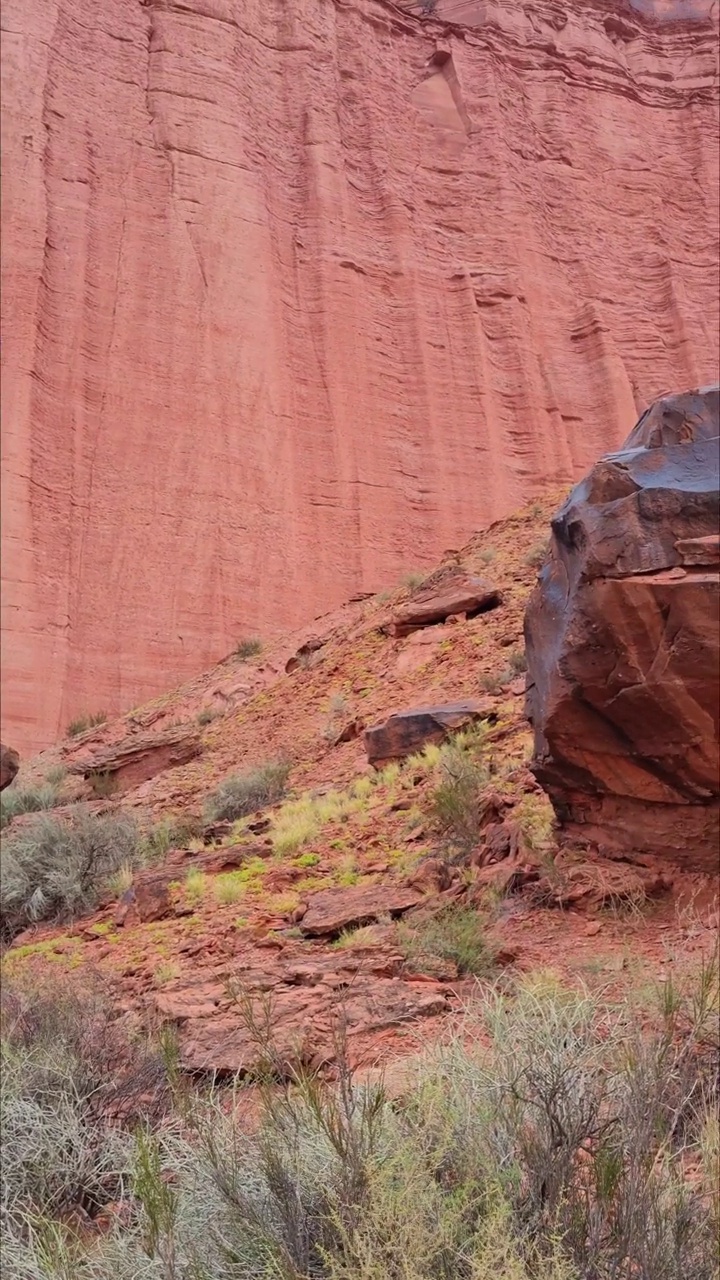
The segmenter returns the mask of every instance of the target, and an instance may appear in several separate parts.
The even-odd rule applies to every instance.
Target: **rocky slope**
[[[522,620],[557,499],[551,497],[492,527],[445,561],[419,586],[350,605],[247,661],[237,656],[127,717],[96,726],[22,765],[19,784],[29,787],[65,767],[64,800],[87,799],[95,809],[135,813],[143,823],[197,824],[194,838],[178,824],[164,857],[110,893],[98,912],[69,928],[33,928],[16,938],[3,959],[3,973],[78,974],[83,982],[99,977],[122,1009],[176,1026],[184,1065],[227,1072],[251,1067],[259,1050],[247,1025],[244,1000],[252,1001],[259,1018],[270,1001],[278,1053],[307,1055],[316,1065],[332,1058],[337,1019],[343,1016],[353,1061],[370,1070],[442,1032],[474,986],[449,958],[430,965],[408,945],[397,921],[412,934],[426,914],[464,903],[479,911],[472,930],[496,957],[492,975],[552,967],[570,981],[599,982],[605,990],[657,979],[670,964],[676,979],[711,946],[717,927],[717,878],[650,854],[611,860],[574,841],[555,847],[550,808],[527,769],[533,743],[524,715]],[[375,738],[363,739],[363,726],[386,725],[386,759],[393,714],[451,704],[449,721],[478,716],[486,725],[481,833],[462,867],[453,864],[433,823],[430,801],[439,778],[428,755],[376,771],[367,766]],[[205,807],[224,778],[283,756],[291,765],[286,798],[239,823],[209,822]],[[495,606],[472,614],[481,594],[468,588],[481,577],[497,586]],[[441,717],[417,715],[414,728],[433,739]],[[432,621],[407,634],[408,621],[433,614]],[[395,733],[395,747],[403,751],[411,744]],[[440,601],[444,622],[430,607]]]
[[[7,0],[3,8],[3,732],[23,750],[48,743],[78,711],[127,708],[216,661],[241,634],[277,635],[358,592],[385,586],[531,496],[548,477],[568,481],[621,439],[637,412],[664,388],[711,381],[717,360],[715,34],[702,5],[645,5],[622,16],[606,5],[439,0],[432,15],[377,0],[106,0]]]

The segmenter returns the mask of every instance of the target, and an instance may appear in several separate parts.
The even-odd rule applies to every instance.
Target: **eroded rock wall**
[[[570,481],[622,438],[628,421],[665,387],[703,383],[714,376],[718,334],[716,281],[717,175],[714,30],[703,17],[659,26],[600,7],[441,0],[428,21],[378,0],[6,0],[3,9],[3,727],[23,750],[48,742],[78,711],[127,707],[205,667],[243,635],[284,630],[361,590],[377,590],[516,506],[547,480]]]

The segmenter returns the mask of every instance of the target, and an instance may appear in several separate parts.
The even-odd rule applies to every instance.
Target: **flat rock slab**
[[[401,759],[420,750],[428,743],[440,743],[450,734],[481,720],[493,720],[496,716],[489,701],[468,700],[451,704],[418,708],[392,714],[385,722],[365,730],[364,740],[369,763],[379,768],[388,762]]]
[[[348,927],[369,923],[385,915],[398,916],[419,903],[423,896],[417,889],[387,883],[322,890],[312,895],[299,927],[306,936],[335,936]]]
[[[177,1025],[182,1065],[189,1070],[229,1075],[253,1072],[261,1062],[270,1064],[279,1076],[302,1063],[318,1068],[335,1058],[338,1031],[342,1028],[352,1057],[363,1040],[396,1025],[449,1012],[450,1006],[446,988],[441,982],[405,980],[400,976],[404,959],[390,947],[367,948],[357,955],[333,951],[317,951],[295,946],[275,955],[258,957],[258,952],[239,953],[232,966],[201,970],[190,978],[174,980],[151,998],[155,1014]]]
[[[90,753],[86,753],[74,760],[70,754],[67,766],[68,772],[88,778],[96,774],[102,774],[112,779],[118,789],[125,790],[135,787],[164,771],[187,762],[200,754],[202,747],[202,737],[197,729],[182,726],[151,733],[134,735]]]
[[[496,607],[502,602],[502,595],[494,585],[483,578],[472,576],[461,570],[447,576],[444,581],[420,589],[414,593],[412,599],[397,609],[390,622],[390,634],[396,637],[404,637],[421,628],[444,622],[451,616],[461,614],[471,617]]]

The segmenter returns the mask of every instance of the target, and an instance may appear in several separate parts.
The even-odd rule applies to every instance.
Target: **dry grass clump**
[[[51,809],[61,802],[61,799],[57,784],[48,781],[42,784],[21,786],[14,782],[0,794],[0,829],[5,828],[18,815],[33,812],[38,812]]]
[[[237,644],[235,652],[237,656],[243,660],[246,660],[252,657],[257,656],[262,652],[263,646],[262,641],[257,638],[244,638]]]
[[[688,995],[664,987],[660,1010],[644,1032],[631,1009],[612,1010],[600,997],[530,978],[508,993],[490,989],[467,1009],[461,1032],[418,1060],[400,1098],[390,1105],[380,1086],[362,1086],[354,1079],[339,1032],[337,1079],[332,1085],[277,1058],[272,1039],[272,1010],[246,1010],[248,1027],[276,1084],[261,1092],[261,1122],[249,1133],[242,1128],[232,1098],[182,1085],[174,1056],[166,1059],[176,1102],[175,1116],[141,1115],[137,1092],[131,1091],[130,1121],[135,1137],[106,1123],[114,1091],[123,1085],[122,1054],[104,1032],[50,1041],[47,1030],[3,1018],[3,1103],[2,1274],[62,1280],[72,1276],[122,1280],[527,1280],[715,1280],[718,1265],[717,1178],[717,970],[707,964]],[[105,1233],[76,1232],[70,1224],[85,1213],[92,1224],[111,1200],[116,1208]],[[162,1099],[157,1073],[143,1094]],[[65,1013],[53,1024],[65,1031]]]
[[[90,713],[72,720],[68,725],[66,732],[68,737],[73,737],[81,735],[91,728],[97,727],[107,722],[109,714],[105,711],[99,711],[94,713]]]
[[[291,767],[288,761],[277,759],[226,778],[208,798],[205,807],[205,816],[208,823],[224,820],[234,821],[280,800],[284,794]]]

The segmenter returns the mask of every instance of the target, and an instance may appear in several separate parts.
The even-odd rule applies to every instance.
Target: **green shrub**
[[[235,652],[237,656],[244,660],[246,660],[261,653],[263,648],[262,640],[256,638],[245,638],[240,641],[237,646]]]
[[[77,718],[70,722],[67,728],[67,736],[73,737],[81,735],[91,728],[99,726],[107,722],[108,718],[108,713],[104,711],[100,711]]]
[[[5,936],[12,935],[32,922],[43,919],[65,919],[77,916],[94,908],[112,876],[125,864],[136,864],[140,856],[139,832],[134,820],[126,815],[94,815],[77,805],[75,814],[66,818],[38,815],[15,832],[11,830],[3,842],[0,888],[0,929]]]
[[[160,1118],[168,1108],[169,1095],[162,1055],[141,1037],[131,1039],[123,1024],[114,1019],[108,994],[83,978],[83,990],[47,984],[21,988],[5,977],[2,985],[0,1066],[1,1140],[4,1157],[0,1170],[0,1210],[2,1223],[0,1273],[24,1280],[59,1280],[103,1274],[85,1268],[84,1251],[62,1219],[75,1214],[90,1223],[105,1206],[128,1200],[131,1141],[118,1127],[118,1118],[128,1128]]]
[[[22,814],[41,811],[50,809],[60,803],[60,798],[57,786],[47,781],[45,784],[21,786],[13,783],[0,794],[0,828],[5,828],[15,816]]]
[[[420,970],[433,967],[433,961],[440,960],[450,961],[457,965],[459,973],[485,977],[493,969],[493,951],[484,934],[485,922],[474,908],[450,904],[432,916],[414,925],[405,922],[399,927],[398,934],[401,945],[408,959]]]
[[[488,778],[487,769],[478,757],[478,748],[469,750],[456,740],[441,749],[438,769],[440,780],[431,796],[430,811],[436,827],[461,854],[469,852],[477,843],[479,837],[480,811],[482,789]]]
[[[284,794],[291,767],[286,760],[274,760],[250,770],[227,777],[208,798],[205,807],[206,821],[211,822],[226,820],[233,821],[256,811],[281,799]]]

